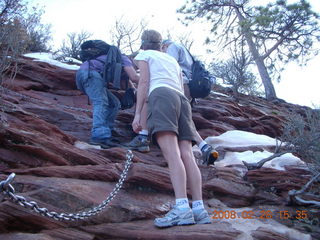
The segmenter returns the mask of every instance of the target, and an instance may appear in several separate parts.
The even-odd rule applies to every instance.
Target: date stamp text
[[[297,210],[293,212],[290,212],[286,210],[274,212],[270,210],[241,211],[229,210],[214,210],[211,217],[213,220],[224,219],[272,219],[274,218],[286,220],[284,219],[295,219],[299,220],[304,219],[308,219],[308,211],[304,210]]]

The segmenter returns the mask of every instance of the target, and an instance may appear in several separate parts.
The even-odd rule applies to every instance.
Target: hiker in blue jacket
[[[110,91],[106,85],[106,83],[101,74],[104,68],[104,63],[106,59],[107,55],[101,55],[94,59],[84,61],[76,75],[76,87],[88,96],[93,106],[93,120],[91,134],[90,144],[95,145],[99,145],[103,148],[115,147],[120,145],[112,138],[111,132],[114,127],[117,114],[120,107],[120,100]],[[124,55],[121,56],[122,64],[122,68],[132,81],[138,82],[139,78],[130,59]]]

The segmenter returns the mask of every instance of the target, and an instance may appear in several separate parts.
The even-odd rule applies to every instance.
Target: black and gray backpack
[[[207,97],[210,93],[213,86],[216,80],[216,78],[207,70],[206,69],[204,65],[201,61],[194,58],[187,48],[186,48],[193,61],[192,67],[191,72],[192,70],[192,74],[191,79],[188,84],[190,92],[190,94],[193,99],[198,98],[203,98]]]
[[[121,89],[121,85],[120,80],[121,82],[122,64],[122,59],[120,50],[115,46],[110,45],[105,42],[101,40],[89,40],[82,43],[80,47],[81,48],[80,53],[80,58],[82,62],[89,61],[90,66],[90,60],[94,59],[103,63],[105,68],[101,74],[107,85],[108,86],[111,82],[114,89]],[[122,80],[126,80],[126,91],[124,95],[120,100],[122,109],[130,108],[134,105],[135,99],[134,93],[133,89],[128,88],[128,84],[129,78]],[[96,58],[103,55],[106,55],[106,59],[104,62]]]
[[[102,55],[106,55],[108,53],[110,46],[110,45],[105,42],[101,40],[89,40],[84,42],[83,42],[80,47],[81,48],[80,53],[80,60],[83,62],[90,60]]]
[[[82,62],[89,61],[95,59],[102,62],[102,61],[96,58],[100,56],[106,55],[106,61],[102,63],[104,64],[104,69],[102,73],[101,73],[103,77],[107,84],[112,83],[114,88],[120,89],[120,81],[122,68],[121,53],[117,47],[110,45],[105,42],[101,40],[89,40],[82,43],[80,47],[81,48],[80,53],[80,58]]]

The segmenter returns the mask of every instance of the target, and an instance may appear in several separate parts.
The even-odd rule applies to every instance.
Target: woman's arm
[[[137,94],[137,100],[136,105],[135,116],[132,125],[134,131],[136,132],[140,131],[142,127],[140,122],[141,118],[141,113],[143,106],[145,103],[147,99],[149,87],[150,77],[149,66],[147,62],[145,61],[140,60],[136,62],[138,62],[138,66],[140,70],[140,77],[138,85]]]
[[[137,83],[139,82],[139,76],[136,71],[133,67],[134,66],[125,66],[124,69],[127,74],[129,78],[132,82]]]

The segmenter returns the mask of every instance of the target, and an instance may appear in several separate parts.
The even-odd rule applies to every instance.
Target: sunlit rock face
[[[133,163],[122,189],[106,208],[99,214],[84,220],[71,222],[54,220],[40,215],[7,200],[0,193],[0,239],[25,239],[29,240],[44,239],[216,239],[320,239],[319,223],[310,224],[311,219],[319,218],[319,212],[308,206],[289,205],[288,190],[301,188],[310,178],[311,174],[302,160],[292,155],[277,159],[260,169],[248,171],[241,161],[255,161],[260,158],[268,157],[275,147],[274,138],[281,135],[281,125],[285,121],[287,112],[291,111],[302,112],[303,107],[282,102],[278,103],[270,103],[260,98],[243,96],[236,102],[225,88],[216,87],[207,99],[200,99],[193,109],[193,119],[200,134],[218,149],[220,156],[215,165],[205,166],[200,164],[201,153],[195,145],[194,150],[202,174],[204,201],[213,218],[213,223],[209,225],[198,225],[160,230],[153,227],[153,219],[167,212],[175,201],[167,165],[158,147],[152,145],[150,153],[134,152]],[[76,71],[23,57],[18,64],[21,70],[14,81],[6,79],[1,90],[0,133],[0,180],[5,179],[12,171],[17,175],[13,183],[16,193],[25,197],[52,211],[69,213],[88,210],[104,201],[115,186],[123,170],[126,159],[126,149],[122,148],[101,149],[87,143],[90,135],[92,117],[87,97],[77,90],[75,84],[75,75]],[[134,115],[134,109],[119,111],[113,135],[121,142],[128,142],[134,135],[130,126]],[[296,220],[297,211],[307,211],[308,219]],[[291,214],[291,219],[279,219],[284,210]],[[121,97],[122,92],[116,94]]]

